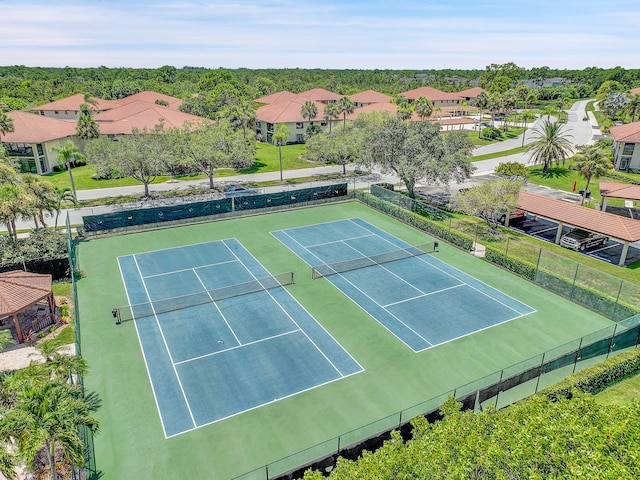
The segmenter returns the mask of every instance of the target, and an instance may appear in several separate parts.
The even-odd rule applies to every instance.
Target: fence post
[[[268,465],[265,465],[266,480],[269,480],[269,478]]]
[[[536,283],[538,282],[536,282],[538,275],[539,267],[542,253],[542,249],[540,246],[538,257],[534,274],[533,282]]]
[[[509,244],[511,237],[507,237],[507,242],[505,250],[505,262],[506,262],[508,258],[508,254]]]
[[[498,382],[498,384],[496,394],[495,408],[497,409],[498,407],[498,400],[500,392],[501,384],[503,378],[504,370],[503,368],[501,371],[500,378]]]
[[[579,270],[580,266],[580,264],[576,264],[576,268],[572,285],[571,291],[569,296],[569,300],[570,298],[572,300],[574,297],[575,286]]]
[[[539,384],[542,373],[543,366],[544,364],[545,356],[547,352],[544,352],[542,356],[541,365],[540,363],[540,368],[538,376],[534,393],[537,393],[538,391]]]
[[[607,350],[607,354],[605,360],[609,358],[613,344],[616,332],[619,325],[619,324],[616,323],[614,326],[614,329],[610,339],[609,345]]]
[[[402,424],[402,409],[399,413],[399,416],[398,429],[400,429]]]
[[[576,352],[576,358],[574,362],[574,366],[573,369],[572,374],[574,374],[576,370],[577,363],[579,359],[580,355],[581,346],[583,342],[584,337],[580,337],[580,342]]]
[[[614,306],[614,308],[613,312],[611,316],[611,319],[615,321],[616,316],[619,302],[620,295],[624,284],[624,280],[622,279],[621,278],[619,288]]]

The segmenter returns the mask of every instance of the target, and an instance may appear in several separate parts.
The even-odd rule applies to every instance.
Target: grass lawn
[[[272,172],[279,170],[279,156],[278,147],[260,142],[257,147],[254,165],[250,168],[238,171],[233,169],[219,169],[216,173],[215,178],[241,174]],[[75,186],[77,190],[85,190],[124,186],[141,186],[140,182],[129,177],[125,178],[100,180],[95,178],[95,167],[90,164],[72,169]],[[282,147],[283,170],[288,170],[314,167],[319,165],[301,159],[300,155],[305,152],[305,146],[296,144]],[[44,175],[45,178],[56,186],[62,188],[70,188],[69,173],[65,170]],[[179,176],[175,177],[183,180],[194,180],[208,178],[203,174],[194,174],[196,175]],[[162,183],[173,178],[169,176],[160,176],[152,183]]]
[[[473,162],[506,156],[512,155],[514,154],[523,152],[525,149],[525,147],[517,147],[515,148],[499,152],[492,153],[488,154],[474,156],[470,157],[470,161]]]
[[[606,389],[606,390],[595,395],[596,402],[601,405],[622,405],[630,402],[634,400],[640,400],[640,374],[638,374]]]
[[[518,127],[519,128],[509,127],[508,132],[499,139],[495,140],[489,139],[483,137],[479,138],[477,131],[469,131],[468,136],[475,146],[483,146],[491,144],[496,143],[509,139],[515,138],[521,134],[525,129]],[[512,152],[507,154],[517,153],[516,152]],[[493,157],[487,157],[490,158],[495,158]]]

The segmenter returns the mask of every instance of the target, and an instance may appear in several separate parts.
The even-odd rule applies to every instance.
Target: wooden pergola
[[[53,318],[55,311],[55,303],[52,291],[52,276],[48,274],[39,274],[21,271],[22,270],[15,270],[0,274],[0,319],[12,317],[16,331],[18,342],[23,343],[24,337],[18,316],[31,307],[45,300],[48,306],[48,314],[43,316],[43,318],[49,317],[50,323],[54,323]]]

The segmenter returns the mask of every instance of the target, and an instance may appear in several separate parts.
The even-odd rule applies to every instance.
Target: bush
[[[507,162],[505,163],[499,163],[495,170],[497,174],[503,175],[511,177],[511,176],[526,177],[528,176],[528,172],[527,168],[523,165],[517,162]]]
[[[482,130],[481,134],[483,138],[485,138],[495,140],[499,139],[502,137],[502,133],[498,128],[492,127],[487,127]]]

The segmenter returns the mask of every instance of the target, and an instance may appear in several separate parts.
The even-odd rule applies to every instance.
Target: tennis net
[[[353,270],[369,267],[408,258],[417,256],[436,251],[439,243],[434,241],[402,249],[394,250],[373,255],[312,267],[312,278],[316,279]]]
[[[130,305],[116,308],[112,311],[117,323],[147,317],[200,305],[267,290],[283,286],[294,284],[294,272],[291,271],[272,276],[201,292],[185,295],[156,300],[151,302]]]

